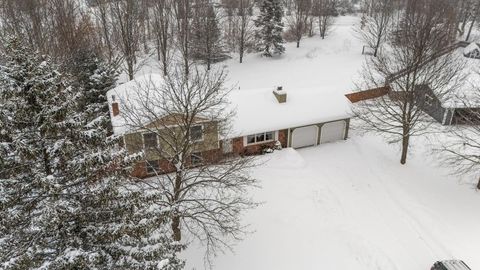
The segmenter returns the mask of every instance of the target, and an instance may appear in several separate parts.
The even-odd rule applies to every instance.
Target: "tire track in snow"
[[[391,159],[380,151],[376,151],[380,154],[380,158],[373,163],[369,158],[364,160],[369,166],[370,173],[371,173],[377,183],[377,187],[385,191],[377,194],[381,194],[384,196],[378,200],[379,203],[391,201],[398,213],[402,214],[402,220],[406,222],[409,226],[430,251],[433,256],[439,258],[452,258],[452,252],[434,236],[429,229],[424,226],[420,220],[413,215],[403,204],[403,201],[407,201],[411,205],[417,205],[412,197],[406,193],[401,185],[395,184],[395,187],[390,186],[400,180],[398,176],[388,175],[384,172],[391,171],[383,165],[383,169],[376,169],[382,164],[382,161]],[[363,152],[359,144],[354,144],[358,153],[364,156]],[[398,197],[397,193],[401,193],[401,201]],[[384,181],[388,178],[394,178],[389,181]],[[395,188],[395,193],[391,190]]]
[[[339,226],[349,226],[349,224],[341,224],[350,218],[352,223],[356,221],[351,217],[358,217],[355,212],[355,208],[369,206],[378,214],[368,213],[366,223],[372,218],[374,222],[381,222],[380,227],[387,228],[390,233],[388,237],[396,239],[395,243],[402,243],[405,256],[412,256],[408,259],[417,258],[415,266],[425,264],[425,256],[418,252],[413,252],[413,250],[419,251],[424,250],[428,252],[432,258],[451,258],[451,253],[435,236],[432,232],[419,221],[403,203],[407,201],[409,206],[416,206],[414,199],[404,191],[400,185],[392,186],[399,178],[382,172],[388,169],[382,163],[388,163],[390,158],[384,155],[377,156],[373,159],[365,158],[372,155],[364,153],[358,144],[354,142],[357,152],[350,151],[344,162],[339,164],[332,160],[321,165],[309,163],[308,169],[324,175],[326,180],[321,183],[326,186],[321,189],[326,190],[329,195],[324,199],[317,200],[316,204],[322,204],[325,209],[331,213],[340,208],[344,218],[337,216],[339,212],[328,216],[335,219]],[[360,257],[366,260],[360,260],[363,264],[374,269],[375,261],[393,261],[385,252],[377,252],[372,243],[363,237],[352,238],[352,253],[356,250]],[[383,263],[384,269],[396,269],[394,264]],[[317,153],[307,150],[299,152],[306,156]],[[358,205],[348,196],[355,196],[354,199],[359,199]],[[336,149],[340,147],[351,147],[340,144],[335,145]],[[325,149],[325,155],[330,154],[328,145]],[[364,229],[354,227],[350,230],[360,229],[360,234]],[[326,195],[318,192],[314,196]],[[360,245],[358,239],[365,239]],[[306,158],[306,160],[317,160],[314,158]],[[352,164],[361,164],[352,168]],[[339,205],[332,207],[333,202]],[[399,192],[401,196],[401,201],[398,197]],[[379,149],[377,152],[382,153]]]

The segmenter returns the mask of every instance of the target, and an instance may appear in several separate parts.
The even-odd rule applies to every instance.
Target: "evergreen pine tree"
[[[103,113],[102,103],[80,103],[89,92],[74,87],[66,76],[59,73],[55,65],[24,47],[18,39],[12,39],[6,46],[6,65],[0,68],[0,159],[3,163],[0,173],[0,269],[13,269],[180,269],[183,265],[174,255],[180,247],[175,245],[163,230],[166,221],[163,209],[150,206],[149,200],[155,198],[155,194],[145,194],[130,180],[128,168],[135,157],[127,155],[121,148],[115,147],[118,139],[107,136],[108,130],[104,127],[108,121],[107,115]]]
[[[225,52],[225,46],[222,40],[221,31],[219,25],[219,20],[217,12],[211,0],[196,0],[194,8],[195,10],[195,15],[192,24],[192,56],[194,59],[201,60],[207,65],[207,69],[210,70],[211,64],[220,61],[224,60],[228,57]]]
[[[82,89],[84,92],[82,95],[83,100],[79,102],[82,107],[93,104],[101,110],[92,113],[97,113],[101,112],[105,113],[109,113],[108,103],[106,93],[114,87],[115,87],[118,75],[118,64],[116,61],[108,62],[99,57],[93,52],[89,50],[80,51],[71,62],[67,69],[73,76],[74,83],[78,89]],[[79,110],[83,111],[84,107]]]
[[[282,21],[283,15],[283,8],[280,0],[260,0],[259,5],[260,13],[258,17],[255,21],[255,25],[257,28],[255,35],[258,43],[258,50],[263,52],[263,56],[271,57],[274,54],[280,54],[284,53],[285,49],[283,45],[284,41],[282,35],[284,25]]]

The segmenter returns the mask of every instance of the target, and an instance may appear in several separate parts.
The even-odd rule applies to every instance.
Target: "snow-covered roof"
[[[149,104],[145,102],[150,98],[146,95],[153,95],[150,100],[159,99],[154,95],[159,92],[155,90],[165,81],[161,75],[152,73],[138,77],[126,83],[122,84],[107,92],[107,96],[110,106],[110,114],[114,133],[119,135],[126,133],[131,130],[133,125],[129,124],[130,120],[125,118],[125,113],[121,113],[127,108],[130,110],[144,110],[150,106],[155,109],[155,104]],[[111,103],[118,102],[120,114],[115,117],[113,114]],[[141,120],[143,124],[147,125],[150,120],[149,117]],[[161,112],[155,111],[156,114],[161,115]]]
[[[272,92],[276,89],[272,87],[273,88],[236,90],[232,91],[231,95],[231,101],[236,111],[236,116],[232,124],[233,133],[238,136],[243,136],[268,131],[272,131],[296,127],[348,118],[351,116],[351,103],[341,91],[334,91],[318,88],[306,88],[284,89],[281,91],[287,93],[287,101],[284,103],[279,103]]]
[[[446,95],[442,99],[443,106],[449,108],[460,108],[468,106],[480,106],[480,93],[478,92],[480,88],[480,60],[466,57],[462,57],[462,48],[459,48],[454,53],[464,61],[464,66],[459,75],[460,80],[459,87],[450,90],[446,92]]]
[[[479,51],[480,53],[480,48],[478,44],[474,42],[473,42],[468,45],[468,46],[464,48],[463,53],[466,55],[471,53],[475,51]]]
[[[335,89],[328,89],[327,87],[283,89],[281,93],[287,93],[287,103],[279,103],[273,93],[276,87],[259,89],[235,89],[229,95],[230,106],[236,113],[231,125],[233,137],[249,135],[261,132],[272,131],[348,118],[352,115],[350,102],[345,96],[343,90]],[[163,83],[163,77],[158,74],[148,74],[114,88],[107,93],[109,103],[115,102],[119,103],[120,114],[114,117],[112,113],[112,106],[110,106],[114,134],[122,134],[131,131],[128,119],[124,118],[122,111],[127,103],[129,108],[144,109],[146,98],[143,93],[140,97],[138,89],[150,88],[149,95],[154,95],[155,90]],[[151,104],[153,109],[156,104]]]

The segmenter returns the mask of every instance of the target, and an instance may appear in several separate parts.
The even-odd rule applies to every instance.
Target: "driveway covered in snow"
[[[299,150],[285,149],[260,158],[264,163],[253,172],[261,182],[262,188],[254,191],[255,198],[265,203],[245,216],[245,221],[256,231],[235,247],[235,254],[227,253],[216,258],[214,270],[292,270],[344,269],[369,270],[378,269],[419,270],[428,269],[435,260],[456,258],[462,259],[474,269],[480,269],[480,214],[480,196],[471,185],[460,183],[457,179],[428,161],[419,153],[405,166],[401,166],[397,160],[399,156],[396,150],[377,139],[369,137],[355,137],[347,141]],[[187,252],[188,270],[195,266],[197,270],[203,268],[201,252],[192,248]]]

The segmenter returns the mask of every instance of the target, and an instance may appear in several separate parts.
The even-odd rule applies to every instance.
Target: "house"
[[[470,98],[466,96],[460,97],[452,97],[448,95],[445,97],[439,97],[428,85],[417,85],[416,95],[417,103],[421,106],[423,111],[429,115],[439,123],[443,125],[475,125],[480,124],[480,104],[471,105]]]
[[[231,91],[228,97],[231,109],[235,111],[235,115],[229,124],[231,131],[228,136],[220,135],[217,124],[199,116],[189,133],[195,143],[194,147],[195,151],[190,158],[191,163],[195,164],[200,159],[218,160],[227,155],[254,155],[263,153],[265,149],[272,148],[279,144],[284,147],[302,148],[347,139],[351,114],[351,103],[343,93],[331,92],[316,88],[306,89],[285,89],[281,87],[276,88],[236,90]],[[150,74],[121,85],[107,92],[113,129],[115,134],[123,137],[124,147],[131,153],[144,151],[146,160],[138,163],[134,171],[134,176],[145,177],[152,174],[159,169],[164,172],[171,172],[175,170],[169,162],[159,159],[159,155],[151,149],[161,149],[168,152],[168,142],[162,141],[161,134],[149,132],[150,127],[164,126],[167,122],[169,127],[178,128],[178,132],[185,132],[180,126],[176,127],[177,120],[182,115],[163,115],[159,113],[156,119],[147,118],[139,120],[142,125],[132,125],[130,117],[126,117],[122,111],[127,107],[141,110],[145,107],[137,106],[138,88],[152,88],[163,83],[162,76],[155,74]],[[156,106],[152,103],[151,108]]]
[[[435,120],[443,125],[480,124],[480,77],[478,65],[479,63],[476,58],[465,55],[465,51],[470,51],[469,47],[479,47],[474,42],[464,49],[462,48],[457,49],[454,53],[459,57],[465,61],[464,66],[457,78],[452,79],[451,84],[446,86],[441,89],[434,91],[427,85],[421,85],[417,86],[416,97],[417,104],[422,105],[422,110],[434,118]],[[475,46],[469,46],[475,44]]]
[[[176,113],[166,113],[156,103],[163,99],[157,87],[163,83],[162,75],[152,74],[147,76],[143,76],[114,88],[107,93],[109,102],[111,120],[114,134],[122,137],[122,146],[131,154],[143,152],[144,160],[139,162],[135,165],[133,175],[141,178],[161,172],[172,172],[176,169],[174,165],[166,160],[164,156],[172,156],[175,151],[175,147],[183,143],[181,139],[186,137],[174,135],[186,132],[185,128],[178,124],[182,121],[183,115]],[[201,116],[196,116],[189,128],[188,133],[193,144],[191,153],[187,161],[191,166],[207,160],[213,162],[221,156],[220,137],[217,123]]]

